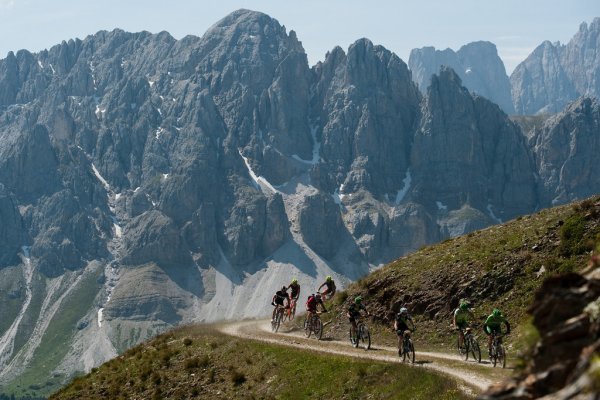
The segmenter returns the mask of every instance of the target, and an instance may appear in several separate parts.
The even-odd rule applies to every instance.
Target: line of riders
[[[332,298],[336,291],[335,283],[331,276],[327,276],[325,281],[318,289],[316,294],[311,294],[306,301],[306,310],[308,319],[321,308],[321,312],[328,312],[322,298]],[[288,287],[284,286],[274,295],[271,303],[274,307],[272,321],[275,317],[275,313],[278,306],[288,309],[295,314],[296,306],[300,293],[300,285],[295,277]],[[484,322],[483,329],[488,338],[488,354],[491,358],[493,336],[502,335],[502,323],[506,326],[505,336],[510,334],[511,329],[508,321],[499,309],[494,309]],[[475,317],[467,301],[462,301],[453,313],[453,328],[459,332],[459,348],[464,347],[464,333]],[[406,307],[401,307],[395,317],[394,328],[398,338],[399,355],[402,355],[402,342],[406,332],[414,332],[415,325]],[[360,296],[357,296],[352,303],[348,306],[346,314],[355,333],[358,321],[361,316],[361,310],[370,315]]]

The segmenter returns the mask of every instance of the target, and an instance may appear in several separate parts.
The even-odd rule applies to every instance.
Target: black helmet
[[[287,290],[286,286],[283,286],[281,290],[281,291],[285,292]]]

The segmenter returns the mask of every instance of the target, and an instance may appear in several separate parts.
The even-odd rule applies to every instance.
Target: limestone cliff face
[[[540,127],[533,131],[532,143],[536,161],[536,169],[540,175],[541,191],[541,197],[543,204],[558,204],[572,201],[577,198],[585,198],[597,193],[594,182],[600,171],[600,164],[590,152],[596,151],[600,145],[598,134],[600,130],[600,104],[596,98],[581,98],[568,106],[565,110],[549,119]]]
[[[416,87],[412,84],[407,65],[394,54],[380,46],[374,46],[368,39],[361,39],[350,46],[347,55],[339,47],[330,52],[324,62],[316,65],[313,70],[316,79],[313,102],[317,125],[317,134],[321,141],[322,170],[327,170],[327,177],[321,177],[321,186],[332,192],[341,186],[340,193],[351,193],[363,189],[380,196],[400,190],[408,165],[408,157],[414,124],[418,116],[420,95]]]
[[[440,75],[433,77],[423,109],[423,116],[420,127],[415,136],[412,154],[411,170],[416,183],[412,192],[412,199],[431,208],[446,207],[450,210],[458,210],[465,204],[469,204],[480,210],[488,210],[488,215],[507,220],[534,208],[537,202],[535,190],[534,166],[522,133],[496,105],[480,97],[472,97],[461,84],[460,78],[450,69],[442,68]]]

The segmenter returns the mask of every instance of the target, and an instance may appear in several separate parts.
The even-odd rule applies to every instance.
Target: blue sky
[[[31,51],[38,51],[72,38],[83,38],[98,31],[119,28],[132,32],[146,30],[154,33],[166,30],[178,39],[188,34],[200,36],[213,24],[228,13],[241,7],[264,12],[275,18],[289,29],[295,29],[307,52],[311,65],[324,58],[325,53],[338,44],[345,49],[358,38],[365,37],[394,51],[407,63],[410,49],[432,45],[439,49],[451,48],[455,50],[470,41],[489,40],[496,44],[509,72],[544,40],[567,42],[577,31],[581,22],[591,22],[594,17],[600,17],[600,0],[505,0],[501,1],[485,0],[358,1],[352,0],[299,0],[293,1],[271,0],[238,1],[232,0],[209,1],[155,0],[0,0],[0,58],[4,58],[8,52],[25,48]]]

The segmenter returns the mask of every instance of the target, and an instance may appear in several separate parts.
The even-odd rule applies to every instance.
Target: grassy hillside
[[[327,317],[332,319],[329,329],[337,336],[346,335],[348,325],[344,309],[356,295],[361,295],[374,316],[370,322],[379,342],[393,343],[394,336],[390,329],[393,324],[393,316],[400,306],[406,306],[416,318],[418,328],[415,338],[424,347],[451,348],[456,334],[450,329],[452,313],[462,299],[468,299],[473,304],[476,315],[480,321],[496,307],[501,309],[511,322],[515,334],[508,340],[513,348],[522,346],[534,332],[529,327],[527,310],[532,302],[534,293],[548,276],[584,269],[600,232],[600,196],[580,202],[545,210],[534,215],[522,217],[506,223],[427,247],[394,262],[360,280],[332,300],[333,312]]]
[[[51,399],[161,399],[165,398],[176,399],[198,398],[223,399],[343,399],[456,399],[465,398],[453,381],[420,369],[397,364],[389,364],[328,355],[228,337],[207,327],[185,327],[170,332],[129,350],[121,356],[103,365],[86,376],[75,379],[72,383],[51,397]]]

